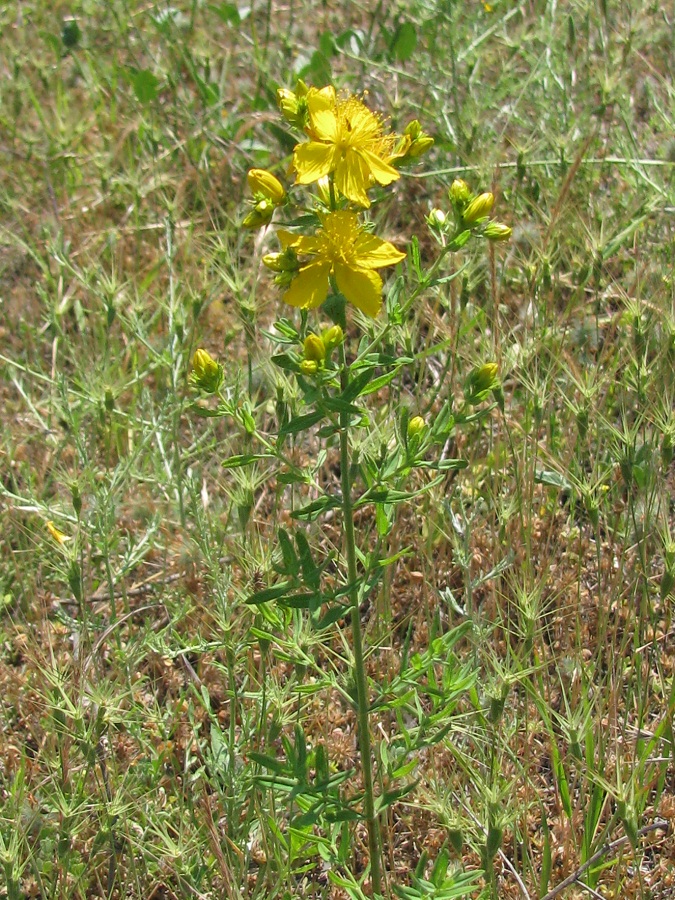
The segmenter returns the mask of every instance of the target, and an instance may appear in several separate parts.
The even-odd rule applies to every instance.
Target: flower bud
[[[319,366],[317,361],[309,359],[305,359],[299,364],[299,369],[302,374],[306,376],[311,376],[316,375],[319,369]]]
[[[434,143],[434,139],[423,131],[418,120],[412,120],[406,127],[396,151],[395,165],[410,161],[419,157],[429,150]]]
[[[196,350],[193,357],[192,368],[190,375],[190,381],[198,388],[207,393],[216,393],[221,386],[224,374],[222,365],[212,358],[206,350],[200,348]]]
[[[243,220],[242,224],[244,228],[251,229],[256,229],[265,226],[271,221],[275,207],[273,203],[266,199],[259,201]]]
[[[415,416],[409,420],[407,428],[407,435],[409,439],[421,435],[426,428],[425,420],[420,416]]]
[[[450,188],[448,194],[450,200],[455,207],[460,209],[460,211],[470,202],[472,195],[471,191],[467,183],[462,179],[455,179]]]
[[[490,192],[485,192],[474,198],[469,204],[463,212],[462,216],[464,224],[469,226],[476,224],[479,220],[488,216],[494,204],[494,195]]]
[[[326,350],[326,354],[330,354],[333,350],[343,342],[344,338],[344,334],[342,328],[338,325],[334,325],[322,332],[322,339]]]
[[[279,180],[273,174],[266,170],[258,169],[253,169],[248,172],[247,180],[252,193],[258,199],[268,200],[275,206],[282,204],[286,196],[286,192]]]
[[[324,361],[326,354],[326,348],[323,339],[314,333],[309,333],[305,338],[303,347],[305,360],[315,361],[319,363]]]
[[[287,247],[285,251],[267,254],[262,257],[262,261],[265,266],[278,273],[287,272],[294,272],[298,270],[299,264],[297,254],[293,248]]]
[[[306,85],[300,79],[297,84],[295,92],[283,88],[277,89],[277,102],[281,113],[284,119],[290,124],[298,128],[304,128],[307,120],[307,105],[305,99],[308,90]]]
[[[413,142],[423,133],[419,120],[413,119],[415,120],[410,121],[404,130],[404,134],[410,137]]]
[[[440,230],[444,227],[447,218],[445,212],[438,208],[434,208],[429,213],[427,217],[427,223],[432,228]]]
[[[503,223],[499,222],[490,222],[485,228],[483,233],[485,237],[492,241],[500,242],[509,240],[512,233],[512,229]]]
[[[473,369],[466,381],[464,389],[465,397],[468,403],[475,405],[483,401],[488,393],[500,385],[497,378],[498,368],[497,363],[491,362],[482,365]]]
[[[423,132],[411,145],[406,156],[413,159],[417,159],[429,150],[434,144],[434,138]]]

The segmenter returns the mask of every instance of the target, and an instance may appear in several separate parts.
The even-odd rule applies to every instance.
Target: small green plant
[[[489,219],[495,199],[490,192],[475,195],[464,181],[456,179],[449,189],[450,211],[433,209],[426,220],[439,249],[429,266],[422,265],[418,236],[412,236],[407,253],[374,233],[373,206],[380,197],[434,142],[414,120],[401,135],[392,134],[359,97],[339,93],[331,86],[318,89],[299,83],[295,91],[279,90],[280,109],[287,122],[309,139],[297,143],[293,156],[296,191],[288,192],[274,173],[254,168],[247,176],[253,199],[242,225],[251,229],[275,227],[280,249],[262,256],[287,304],[301,311],[298,322],[282,317],[267,336],[279,347],[271,362],[297,382],[302,405],[293,411],[278,397],[276,434],[258,424],[252,403],[229,390],[222,365],[201,349],[194,353],[191,382],[203,396],[217,395],[218,406],[195,404],[198,414],[231,418],[243,433],[250,451],[227,458],[222,465],[235,470],[263,463],[286,495],[295,529],[280,528],[273,578],[248,595],[248,603],[259,611],[264,652],[278,644],[269,607],[274,604],[286,622],[304,612],[319,640],[351,625],[351,646],[344,640],[343,678],[334,684],[356,713],[362,793],[349,796],[342,789],[344,773],[331,773],[323,747],[309,753],[301,726],[296,726],[294,743],[284,738],[286,760],[256,751],[252,757],[271,773],[258,783],[284,787],[296,806],[288,852],[297,856],[301,848],[316,843],[322,856],[333,846],[335,861],[345,861],[344,823],[364,818],[367,825],[372,893],[381,896],[387,889],[379,820],[390,806],[411,791],[419,750],[441,740],[451,729],[455,706],[476,680],[473,666],[462,663],[454,649],[470,627],[468,622],[434,639],[425,653],[402,659],[399,675],[379,685],[368,678],[368,657],[378,649],[367,643],[361,619],[363,604],[373,603],[386,569],[409,551],[385,552],[402,504],[416,502],[467,462],[442,453],[458,427],[482,420],[504,402],[496,363],[478,366],[465,377],[463,403],[456,405],[452,383],[444,385],[433,415],[402,407],[395,422],[382,421],[366,400],[395,389],[420,360],[415,347],[399,347],[399,329],[427,289],[453,280],[458,272],[444,268],[449,255],[479,236],[499,242],[509,239],[510,227]],[[337,515],[343,539],[335,551],[312,547],[310,524]],[[449,876],[439,861],[430,882],[439,896],[462,896],[472,889],[475,878]],[[374,722],[393,716],[397,732],[386,746],[373,747]],[[295,450],[305,434],[315,462],[300,462]],[[387,291],[382,315],[384,284],[379,269],[400,266]],[[339,473],[339,484],[327,479],[322,467],[329,458]],[[367,510],[373,516],[370,534],[355,524]],[[316,825],[331,839],[326,845],[313,836]],[[286,214],[285,227],[276,227],[277,212]],[[427,893],[427,881],[418,881],[419,892]],[[347,303],[358,311],[352,319]]]

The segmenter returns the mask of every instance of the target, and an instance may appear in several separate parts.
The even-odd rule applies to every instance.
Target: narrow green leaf
[[[224,460],[221,465],[225,468],[237,468],[246,466],[263,459],[274,459],[275,457],[270,454],[238,454],[230,457]]]
[[[316,625],[316,629],[320,631],[328,627],[343,618],[351,609],[351,604],[346,604],[344,605],[338,605],[330,607],[329,609],[319,621]]]
[[[313,521],[323,513],[329,509],[336,508],[340,505],[337,499],[333,497],[327,496],[316,500],[302,508],[291,513],[291,517],[300,521]]]
[[[285,582],[278,585],[256,592],[246,599],[247,604],[258,605],[273,600],[277,600],[285,595],[291,586],[289,582]]]
[[[308,429],[320,421],[324,418],[324,412],[314,412],[312,413],[295,417],[292,419],[281,428],[279,434],[282,435],[292,435]]]

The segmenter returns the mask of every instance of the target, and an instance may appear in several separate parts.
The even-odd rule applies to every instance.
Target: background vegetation
[[[202,345],[223,362],[230,394],[272,429],[279,402],[298,412],[297,387],[269,364],[274,345],[264,332],[279,313],[278,291],[258,264],[270,241],[240,230],[247,169],[289,162],[294,140],[280,124],[274,92],[299,77],[360,92],[400,130],[413,117],[437,140],[430,156],[379,205],[378,233],[404,247],[416,233],[427,261],[436,253],[424,219],[432,206],[448,207],[446,190],[455,175],[497,195],[497,213],[515,229],[509,246],[476,245],[454,258],[463,275],[426,293],[400,332],[419,355],[406,391],[377,394],[379,441],[391,438],[401,405],[433,417],[440,384],[460,389],[472,365],[498,361],[506,409],[461,434],[451,452],[470,464],[405,509],[386,541],[389,556],[408,548],[362,611],[373,681],[386,684],[411,659],[445,698],[439,647],[468,672],[473,686],[454,704],[418,710],[416,723],[440,710],[441,739],[409,757],[414,788],[388,807],[383,829],[390,883],[414,896],[450,897],[445,871],[486,869],[472,894],[498,897],[675,897],[674,544],[675,198],[675,31],[666,6],[649,0],[359,3],[146,3],[86,0],[66,6],[27,0],[0,9],[0,476],[0,897],[359,897],[367,851],[362,828],[325,830],[300,818],[292,789],[324,766],[356,792],[354,716],[341,691],[340,648],[300,614],[273,619],[275,641],[259,643],[265,615],[244,600],[276,580],[278,527],[291,528],[292,492],[259,468],[224,471],[221,460],[246,449],[245,434],[194,413],[187,378],[192,351]],[[382,720],[375,736],[381,771],[411,722],[408,712]],[[336,550],[330,524],[305,530],[314,553]],[[374,524],[364,511],[358,539],[373,540]],[[443,637],[465,622],[466,628],[450,652]],[[500,837],[493,860],[484,853],[488,831]],[[300,461],[313,459],[308,439],[293,448]],[[260,753],[279,759],[277,773],[259,764]],[[323,461],[325,483],[335,478],[335,458]]]

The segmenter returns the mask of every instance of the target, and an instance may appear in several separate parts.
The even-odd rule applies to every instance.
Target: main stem
[[[373,765],[369,721],[369,700],[364,658],[357,580],[356,551],[351,492],[349,440],[349,411],[342,411],[340,415],[340,439],[342,506],[350,590],[351,618],[357,702],[358,738],[365,793],[365,807],[370,857],[372,891],[374,895],[381,895],[381,857],[379,823],[375,813],[373,785]],[[349,383],[349,372],[343,343],[341,350],[341,388],[344,393]]]

